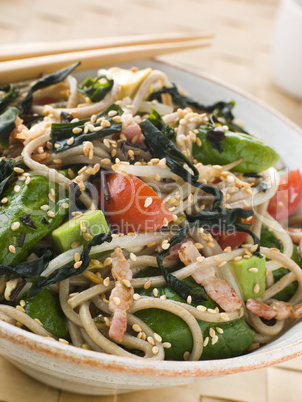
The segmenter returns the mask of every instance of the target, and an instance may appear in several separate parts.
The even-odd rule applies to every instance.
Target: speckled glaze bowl
[[[48,338],[44,338],[0,321],[0,353],[12,363],[32,377],[50,386],[77,393],[101,395],[127,392],[137,390],[166,387],[187,384],[202,380],[206,377],[223,375],[258,369],[294,358],[302,354],[302,322],[298,322],[279,338],[270,344],[252,353],[235,358],[211,361],[185,362],[167,361],[159,362],[113,356],[77,348],[57,342]],[[235,113],[248,130],[260,136],[269,144],[276,149],[289,168],[302,168],[301,152],[302,146],[302,130],[271,108],[243,92],[210,76],[192,71],[183,67],[151,61],[141,61],[127,66],[137,65],[140,69],[149,66],[165,71],[172,82],[176,82],[188,91],[191,95],[205,103],[210,103],[220,100],[236,100]],[[96,74],[91,71],[79,74],[80,78],[88,74]]]

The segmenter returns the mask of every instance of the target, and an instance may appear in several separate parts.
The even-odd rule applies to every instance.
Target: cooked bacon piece
[[[274,301],[269,305],[257,300],[252,299],[248,299],[246,303],[247,309],[259,317],[269,320],[273,318],[277,320],[283,320],[289,318],[298,318],[302,316],[302,303],[295,306],[287,302],[279,301]]]
[[[234,311],[238,309],[242,306],[242,301],[236,293],[230,286],[227,282],[221,279],[216,277],[215,267],[209,267],[207,268],[202,268],[198,271],[192,274],[192,276],[196,282],[202,285],[207,293],[220,307],[226,311]],[[201,256],[197,248],[191,241],[188,241],[182,245],[179,251],[179,257],[186,266],[191,264],[197,261],[197,258]]]
[[[122,342],[124,334],[127,328],[127,317],[126,313],[133,302],[134,289],[130,284],[132,277],[132,272],[130,268],[130,263],[126,260],[120,247],[116,247],[114,251],[111,255],[112,261],[112,274],[115,281],[115,286],[112,290],[109,299],[109,308],[113,313],[113,317],[110,323],[109,336],[118,342]]]

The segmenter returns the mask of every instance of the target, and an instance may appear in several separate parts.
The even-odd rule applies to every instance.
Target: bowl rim
[[[77,364],[95,369],[101,369],[113,372],[119,372],[123,371],[128,374],[147,376],[180,377],[203,377],[223,375],[243,372],[266,367],[286,361],[302,355],[302,339],[287,345],[280,346],[272,351],[262,347],[262,351],[225,359],[197,361],[159,361],[117,356],[83,349],[58,342],[50,338],[46,338],[17,327],[0,320],[0,338],[31,350],[69,363]],[[155,58],[149,62],[155,62],[206,80],[231,91],[258,105],[280,120],[302,137],[302,129],[280,112],[247,92],[233,85],[211,75],[183,65],[178,63]],[[9,352],[3,355],[8,356]]]

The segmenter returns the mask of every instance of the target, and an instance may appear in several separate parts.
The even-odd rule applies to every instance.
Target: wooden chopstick
[[[33,79],[38,77],[46,73],[50,73],[65,67],[74,62],[81,61],[81,65],[76,70],[82,70],[92,68],[96,68],[108,65],[112,65],[120,63],[150,58],[160,55],[202,47],[209,46],[211,41],[200,39],[198,40],[185,41],[166,43],[146,44],[142,45],[117,47],[101,49],[96,49],[51,55],[1,62],[0,65],[0,84],[12,83],[18,81]]]
[[[180,34],[176,33],[156,34],[117,37],[103,38],[95,38],[64,41],[39,42],[20,44],[16,44],[0,45],[0,62],[5,61],[42,56],[54,54],[65,53],[86,50],[99,49],[126,46],[167,43],[205,39],[211,39],[214,35],[210,32],[200,32],[198,33],[184,33]]]

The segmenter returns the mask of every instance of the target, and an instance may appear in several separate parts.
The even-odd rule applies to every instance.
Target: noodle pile
[[[201,258],[176,269],[179,265],[178,255],[174,258],[164,258],[163,267],[178,280],[184,280],[199,272],[214,270],[213,280],[226,281],[242,302],[242,307],[228,311],[218,307],[212,309],[192,302],[190,295],[187,300],[177,301],[158,294],[158,288],[166,286],[167,281],[159,267],[158,254],[170,246],[169,242],[187,222],[187,216],[204,210],[213,206],[213,196],[192,185],[176,174],[167,166],[165,158],[158,159],[153,157],[145,146],[138,146],[136,141],[129,141],[123,132],[119,137],[112,135],[86,142],[57,153],[51,141],[51,124],[61,122],[62,112],[74,119],[90,119],[86,126],[95,123],[97,115],[114,103],[120,106],[124,112],[123,127],[138,127],[137,122],[144,120],[153,109],[161,115],[165,124],[176,129],[175,143],[179,149],[198,170],[198,183],[206,183],[219,189],[224,196],[220,207],[230,210],[237,208],[254,210],[253,233],[259,238],[262,225],[266,226],[282,244],[283,251],[261,247],[259,252],[266,257],[266,289],[263,297],[256,299],[270,306],[275,295],[297,280],[297,289],[289,302],[293,307],[302,301],[302,270],[292,259],[293,243],[286,230],[267,213],[268,202],[278,190],[279,178],[276,168],[270,167],[255,178],[231,171],[241,160],[224,166],[216,165],[204,165],[193,158],[192,146],[200,141],[196,135],[198,127],[209,122],[209,114],[196,112],[193,107],[175,108],[169,94],[162,95],[162,102],[146,100],[151,88],[158,89],[172,86],[163,72],[153,70],[140,84],[133,97],[118,98],[120,87],[116,79],[109,93],[100,101],[92,102],[79,92],[77,79],[70,75],[62,82],[39,91],[35,94],[31,112],[43,118],[29,129],[20,123],[14,134],[15,141],[22,144],[22,158],[29,172],[34,172],[68,190],[75,183],[81,191],[78,201],[87,209],[96,210],[99,205],[90,187],[90,179],[104,171],[136,176],[155,189],[173,216],[173,221],[153,232],[137,233],[114,233],[110,242],[104,242],[91,248],[89,266],[81,274],[70,277],[51,285],[50,289],[58,294],[70,336],[69,343],[77,347],[121,356],[161,360],[165,359],[165,351],[174,346],[167,342],[135,314],[140,311],[151,309],[165,310],[181,318],[187,325],[192,335],[193,348],[184,355],[184,360],[199,360],[208,342],[219,343],[219,324],[229,322],[243,317],[246,322],[255,332],[255,338],[250,350],[272,341],[292,324],[293,319],[289,317],[267,322],[247,308],[231,262],[251,257],[256,250],[252,237],[248,237],[242,247],[222,249],[207,227],[192,227],[185,237],[198,249]],[[11,274],[0,278],[0,291],[3,302],[0,306],[0,319],[14,325],[26,328],[41,336],[54,337],[39,321],[26,314],[23,296],[32,288],[29,281],[17,296],[17,307],[9,302],[9,295],[18,284],[18,277]],[[133,293],[126,312],[127,329],[120,340],[114,340],[110,335],[110,327],[113,315],[123,301],[112,295],[118,284],[129,293]],[[74,262],[76,255],[81,255],[83,247],[77,246],[52,258],[41,276],[48,277],[66,264]],[[122,257],[117,263],[124,261],[129,270],[130,280],[113,276],[114,252],[120,249]],[[196,320],[215,324],[217,331],[206,338]],[[58,170],[75,164],[81,167],[71,180]],[[289,272],[274,284],[273,272],[281,267],[287,268]],[[158,270],[158,275],[144,277],[139,276],[147,266]],[[42,105],[40,100],[48,97],[58,99],[57,103]],[[73,211],[69,218],[81,218],[82,211]],[[152,289],[152,296],[141,295],[139,291]],[[26,85],[19,84],[20,96],[26,91]],[[266,191],[258,190],[261,183],[266,183]],[[98,75],[109,75],[107,70],[101,70]],[[5,150],[3,156],[10,156]],[[68,340],[58,339],[67,344]]]

